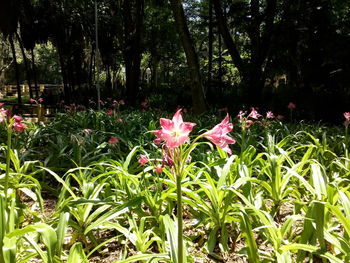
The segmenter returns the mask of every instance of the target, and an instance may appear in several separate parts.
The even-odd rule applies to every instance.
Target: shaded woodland
[[[347,110],[350,100],[349,78],[350,44],[350,2],[341,0],[312,0],[302,1],[280,0],[190,0],[186,1],[174,0],[100,0],[96,2],[87,0],[2,0],[0,8],[0,27],[1,35],[0,56],[1,84],[16,84],[27,83],[30,87],[30,97],[39,97],[36,87],[39,83],[63,83],[65,103],[87,104],[89,99],[96,99],[96,79],[101,87],[101,98],[112,97],[125,99],[129,105],[137,105],[146,98],[151,98],[160,107],[192,106],[195,113],[201,113],[213,107],[227,107],[233,110],[255,106],[265,110],[286,110],[286,105],[291,101],[295,102],[301,118],[332,120],[335,114]],[[98,52],[96,46],[95,3],[98,16]],[[20,89],[18,89],[18,103],[22,103]],[[99,74],[97,79],[96,68]]]

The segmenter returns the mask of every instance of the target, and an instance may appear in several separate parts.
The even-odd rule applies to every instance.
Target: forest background
[[[179,106],[192,108],[195,113],[201,113],[209,109],[227,107],[231,112],[254,106],[262,110],[271,110],[288,115],[288,102],[295,102],[299,118],[339,123],[342,114],[350,103],[349,81],[350,77],[350,0],[309,0],[303,1],[281,0],[169,0],[97,0],[2,0],[0,6],[0,85],[28,83],[31,97],[38,97],[35,87],[40,83],[62,84],[65,103],[88,104],[89,100],[96,100],[96,79],[101,87],[101,99],[111,97],[125,100],[128,105],[135,106],[147,99],[152,106],[172,110]],[[95,6],[98,14],[98,42],[99,52],[96,52],[96,39]],[[20,95],[17,102],[22,103]]]

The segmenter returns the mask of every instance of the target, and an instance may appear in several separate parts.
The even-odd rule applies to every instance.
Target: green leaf
[[[67,263],[88,263],[88,259],[87,258],[82,247],[82,245],[79,241],[78,243],[75,243],[71,248],[69,252],[69,254],[68,258]]]
[[[59,222],[56,231],[57,236],[56,251],[56,255],[59,257],[61,257],[62,249],[64,243],[64,239],[66,234],[66,230],[67,228],[70,215],[68,212],[62,212],[60,215]]]
[[[241,227],[243,235],[245,239],[245,243],[248,249],[248,261],[252,263],[257,263],[259,262],[259,258],[257,244],[256,244],[249,218],[248,217],[244,211],[240,215]]]

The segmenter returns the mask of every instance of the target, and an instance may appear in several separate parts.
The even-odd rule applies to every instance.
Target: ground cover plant
[[[197,117],[178,109],[175,114],[155,110],[142,112],[134,110],[110,111],[71,111],[60,114],[49,123],[26,123],[18,116],[12,116],[3,108],[0,113],[1,136],[0,177],[0,262],[223,262],[350,262],[350,239],[349,146],[348,129],[350,114],[344,113],[344,125],[329,127],[325,125],[292,122],[284,123],[269,112],[261,116],[255,108],[231,117],[222,111]]]

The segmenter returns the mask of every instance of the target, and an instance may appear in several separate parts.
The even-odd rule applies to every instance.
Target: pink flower
[[[16,121],[13,125],[13,128],[15,131],[17,133],[21,131],[24,131],[24,127],[25,128],[28,126],[20,122]]]
[[[252,120],[247,120],[245,123],[245,128],[247,129],[251,128],[249,127],[255,122]]]
[[[142,166],[149,162],[149,160],[147,156],[145,155],[141,155],[139,159],[138,160],[138,161],[140,165],[141,166]]]
[[[279,114],[279,116],[278,114],[276,118],[279,120],[282,120],[284,117],[285,116]]]
[[[287,107],[288,109],[292,110],[296,108],[296,104],[295,104],[292,102],[290,102]]]
[[[142,103],[141,101],[141,106],[146,107],[148,103],[148,101],[146,98]]]
[[[233,128],[233,124],[229,122],[229,115],[227,114],[223,121],[210,130],[203,134],[203,136],[210,140],[212,142],[217,146],[225,151],[230,154],[232,153],[230,147],[229,149],[229,144],[234,144],[236,141],[232,138],[227,135]]]
[[[107,110],[106,114],[109,115],[113,115],[113,111],[114,110],[110,109],[108,110]]]
[[[116,121],[119,123],[123,123],[123,120],[121,118],[117,118]]]
[[[240,111],[239,112],[237,116],[239,120],[240,118],[240,120],[245,116],[247,112],[243,112],[242,110]]]
[[[158,175],[159,174],[163,172],[163,166],[159,164],[155,167],[155,171]]]
[[[23,119],[21,116],[15,115],[13,117],[16,122],[21,122]]]
[[[252,107],[251,109],[251,113],[247,116],[253,118],[253,119],[257,119],[262,116],[253,108],[255,107]]]
[[[266,113],[266,117],[267,119],[271,119],[275,118],[275,114],[274,116],[273,112],[269,111]]]
[[[153,141],[157,146],[161,145],[162,141],[162,139],[158,138],[154,139]]]
[[[108,141],[109,144],[113,146],[119,143],[119,139],[113,136],[111,137],[110,138]]]
[[[4,106],[4,103],[0,103],[0,107]]]
[[[343,114],[344,118],[348,121],[350,121],[350,112],[344,112]]]
[[[125,101],[124,100],[120,100],[119,103],[121,105],[125,105]]]
[[[0,123],[4,121],[4,120],[7,115],[7,110],[6,110],[2,108],[0,108]]]
[[[32,98],[30,98],[29,101],[31,103],[36,103],[36,100]]]
[[[189,134],[192,130],[195,125],[197,125],[195,123],[187,122],[183,122],[182,116],[181,113],[181,109],[175,113],[175,114],[172,119],[173,120],[162,118],[161,117],[160,122],[162,129],[154,131],[155,136],[160,139],[166,142],[166,146],[171,147],[175,147],[179,146],[183,144],[187,141],[189,140]]]
[[[167,166],[171,168],[174,164],[174,162],[171,156],[172,155],[174,154],[174,150],[173,148],[169,148],[165,146],[164,148],[163,146],[162,157],[162,162],[163,166]]]
[[[38,101],[40,103],[44,102],[43,101],[43,98],[39,98]]]

